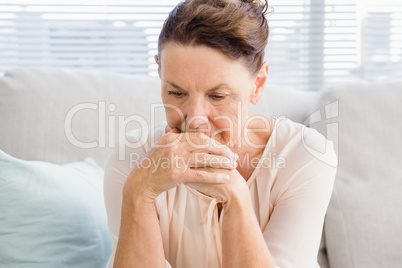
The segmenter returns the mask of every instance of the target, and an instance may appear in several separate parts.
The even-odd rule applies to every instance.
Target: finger
[[[181,133],[179,129],[175,127],[171,127],[167,124],[165,128],[165,132],[166,134],[169,133]]]
[[[172,133],[181,133],[181,132],[178,128],[174,127],[176,128],[173,128]]]
[[[204,148],[190,148],[189,151],[195,153],[205,153],[211,155],[220,156],[228,158],[232,161],[230,162],[237,162],[238,158],[238,157],[229,147],[225,146],[220,146],[218,147],[211,144],[208,147]]]
[[[187,150],[190,152],[202,152],[209,153],[215,155],[225,156],[231,159],[236,162],[238,160],[238,156],[225,145],[224,145],[202,133],[191,133],[187,132],[185,133],[187,144]]]
[[[224,172],[210,172],[205,169],[199,168],[194,169],[188,168],[184,173],[185,181],[183,182],[190,182],[211,183],[225,183],[229,181],[230,179],[230,175]]]
[[[224,156],[213,155],[211,154],[199,152],[195,152],[191,157],[190,159],[194,160],[189,162],[189,167],[207,167],[218,168],[229,169],[233,169],[237,167],[237,162],[232,159],[228,158]]]
[[[165,133],[169,133],[171,130],[172,132],[172,130],[168,124],[167,124],[165,128]]]

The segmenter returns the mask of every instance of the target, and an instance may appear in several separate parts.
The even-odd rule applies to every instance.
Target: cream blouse
[[[317,258],[324,218],[332,191],[337,167],[337,159],[332,142],[315,130],[285,118],[276,118],[272,133],[256,168],[247,182],[255,213],[268,248],[277,265],[282,268],[307,268],[318,267]],[[159,219],[167,267],[187,268],[222,267],[221,219],[218,215],[217,201],[185,185],[181,185],[159,195],[155,201]],[[125,141],[121,141],[109,159],[105,172],[105,182],[104,187],[109,229],[113,239],[112,254],[107,267],[112,267],[118,240],[121,216],[122,189],[127,176],[140,157],[165,134],[166,121],[149,129],[137,130],[127,133]]]

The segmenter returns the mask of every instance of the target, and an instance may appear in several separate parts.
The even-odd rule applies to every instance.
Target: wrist
[[[123,202],[131,205],[132,207],[136,203],[153,204],[156,197],[148,191],[149,187],[147,184],[148,181],[146,172],[140,169],[134,169],[128,176],[123,188]]]
[[[129,222],[139,220],[146,215],[155,213],[155,209],[156,209],[155,205],[154,200],[140,194],[135,194],[131,197],[123,196],[122,205],[122,222],[125,218]]]
[[[150,194],[148,190],[147,191],[147,186],[143,183],[139,183],[130,188],[132,189],[128,190],[124,189],[123,192],[123,204],[130,205],[134,207],[141,206],[153,206],[156,196]]]
[[[229,214],[233,212],[236,213],[241,212],[244,208],[248,206],[252,206],[250,194],[248,189],[243,189],[239,191],[231,191],[226,200],[226,201],[223,206],[225,207],[225,214]]]

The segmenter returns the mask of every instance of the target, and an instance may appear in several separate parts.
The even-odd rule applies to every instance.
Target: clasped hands
[[[147,203],[153,203],[156,197],[165,191],[182,184],[186,185],[225,204],[229,203],[233,197],[248,193],[248,188],[246,182],[239,172],[236,170],[238,157],[226,146],[221,144],[215,140],[200,132],[190,132],[182,133],[176,128],[172,130],[166,128],[170,131],[164,135],[161,140],[148,150],[141,158],[137,166],[132,170],[127,179],[123,189],[123,199],[140,198]],[[149,163],[157,163],[160,166],[152,167],[142,164],[146,162]]]

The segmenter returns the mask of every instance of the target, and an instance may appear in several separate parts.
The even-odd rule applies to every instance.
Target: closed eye
[[[208,96],[214,100],[222,100],[226,98],[226,95],[210,95]]]
[[[223,100],[228,96],[224,95],[220,95],[212,94],[208,96],[210,97],[208,98],[212,98],[210,99],[218,101],[220,100]],[[185,93],[180,92],[176,91],[168,91],[168,94],[174,96],[176,98],[181,98],[185,96]]]
[[[168,91],[168,94],[173,96],[177,98],[180,98],[184,96],[185,95],[181,92],[173,91]]]

